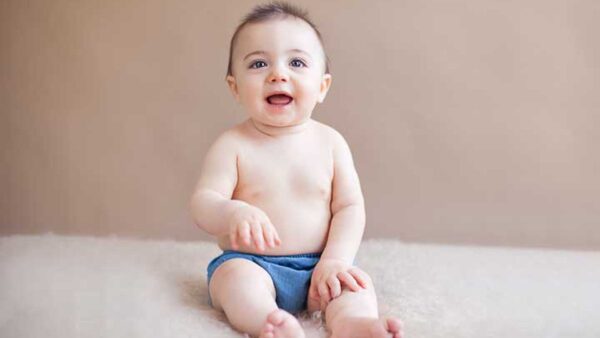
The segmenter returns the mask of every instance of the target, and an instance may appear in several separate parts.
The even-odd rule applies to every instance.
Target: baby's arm
[[[272,247],[280,243],[279,237],[267,216],[262,210],[243,201],[231,199],[236,186],[238,177],[237,168],[237,140],[230,130],[221,135],[210,148],[205,158],[201,174],[190,203],[190,208],[194,222],[201,228],[212,235],[219,236],[229,234],[232,248],[237,250],[240,244],[238,240],[248,246],[255,245],[259,250],[263,250],[265,245]]]
[[[357,172],[354,166],[350,150],[345,140],[339,133],[335,132],[333,153],[334,165],[334,170],[331,207],[332,216],[327,243],[320,260],[314,271],[311,282],[310,294],[314,299],[319,299],[322,305],[327,303],[341,294],[341,284],[344,284],[354,291],[359,290],[360,286],[365,287],[367,278],[362,270],[351,266],[353,262],[361,241],[365,225],[365,218],[364,201]]]

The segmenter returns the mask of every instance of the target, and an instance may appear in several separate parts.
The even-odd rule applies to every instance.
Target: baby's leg
[[[256,264],[248,260],[242,259],[230,259],[218,267],[211,278],[209,291],[214,308],[224,311],[231,325],[238,330],[257,337],[268,315],[277,309],[275,301],[275,291],[272,280],[267,272]]]
[[[238,330],[256,337],[262,332],[262,336],[272,337],[283,336],[278,333],[288,333],[284,336],[304,336],[302,332],[293,335],[288,334],[302,329],[295,318],[283,311],[279,310],[275,302],[275,289],[271,278],[267,272],[255,263],[244,259],[231,259],[219,266],[214,273],[211,278],[209,291],[214,308],[224,311],[231,325]]]
[[[326,325],[332,333],[331,338],[369,337],[378,338],[390,337],[397,338],[401,338],[401,322],[395,318],[379,319],[378,308],[376,296],[372,281],[368,278],[367,283],[367,288],[356,292],[351,291],[345,288],[340,296],[329,303],[325,310]]]

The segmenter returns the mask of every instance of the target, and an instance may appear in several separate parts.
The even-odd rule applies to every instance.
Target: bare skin
[[[324,310],[327,326],[334,337],[400,337],[401,325],[397,318],[380,319],[377,310],[377,302],[373,283],[366,273],[352,264],[363,234],[365,223],[364,202],[359,181],[348,145],[341,135],[332,128],[311,119],[313,107],[323,101],[331,83],[331,75],[323,73],[322,50],[314,32],[304,21],[288,18],[249,25],[241,31],[232,57],[234,74],[226,79],[233,95],[249,115],[248,120],[223,133],[214,143],[206,156],[202,172],[190,204],[194,220],[199,227],[217,237],[220,248],[264,255],[285,255],[320,252],[322,256],[313,273],[307,301],[309,312]],[[223,311],[234,328],[257,337],[305,337],[297,318],[277,308],[273,283],[268,273],[253,262],[241,259],[232,259],[218,267],[212,277],[209,290],[214,308]],[[273,93],[284,93],[293,99],[285,104],[269,99]],[[301,58],[306,61],[304,67],[296,61]]]

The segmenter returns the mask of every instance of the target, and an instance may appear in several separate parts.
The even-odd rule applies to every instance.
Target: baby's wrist
[[[352,261],[350,261],[341,257],[329,256],[322,256],[320,259],[320,261],[324,263],[328,263],[328,262],[341,264],[352,265]]]
[[[238,200],[228,200],[223,207],[223,213],[225,216],[226,222],[224,222],[227,228],[223,231],[229,233],[229,228],[237,214],[244,208],[246,208],[250,205],[245,202]]]
[[[246,208],[250,205],[249,204],[243,201],[239,200],[235,200],[231,199],[233,200],[229,200],[225,208],[225,213],[227,213],[230,217],[241,211],[242,209]]]

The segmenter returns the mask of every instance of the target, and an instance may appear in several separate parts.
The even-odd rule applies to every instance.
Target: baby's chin
[[[277,128],[283,128],[294,127],[302,125],[310,121],[310,116],[305,117],[301,119],[295,118],[292,119],[287,116],[282,116],[278,117],[260,118],[250,117],[255,123],[259,123],[264,126],[268,127]]]
[[[258,119],[250,117],[250,119],[254,124],[257,128],[262,129],[284,131],[288,128],[290,131],[298,129],[298,131],[303,128],[308,126],[311,120],[310,117],[303,119],[299,121],[266,121],[262,119]]]

